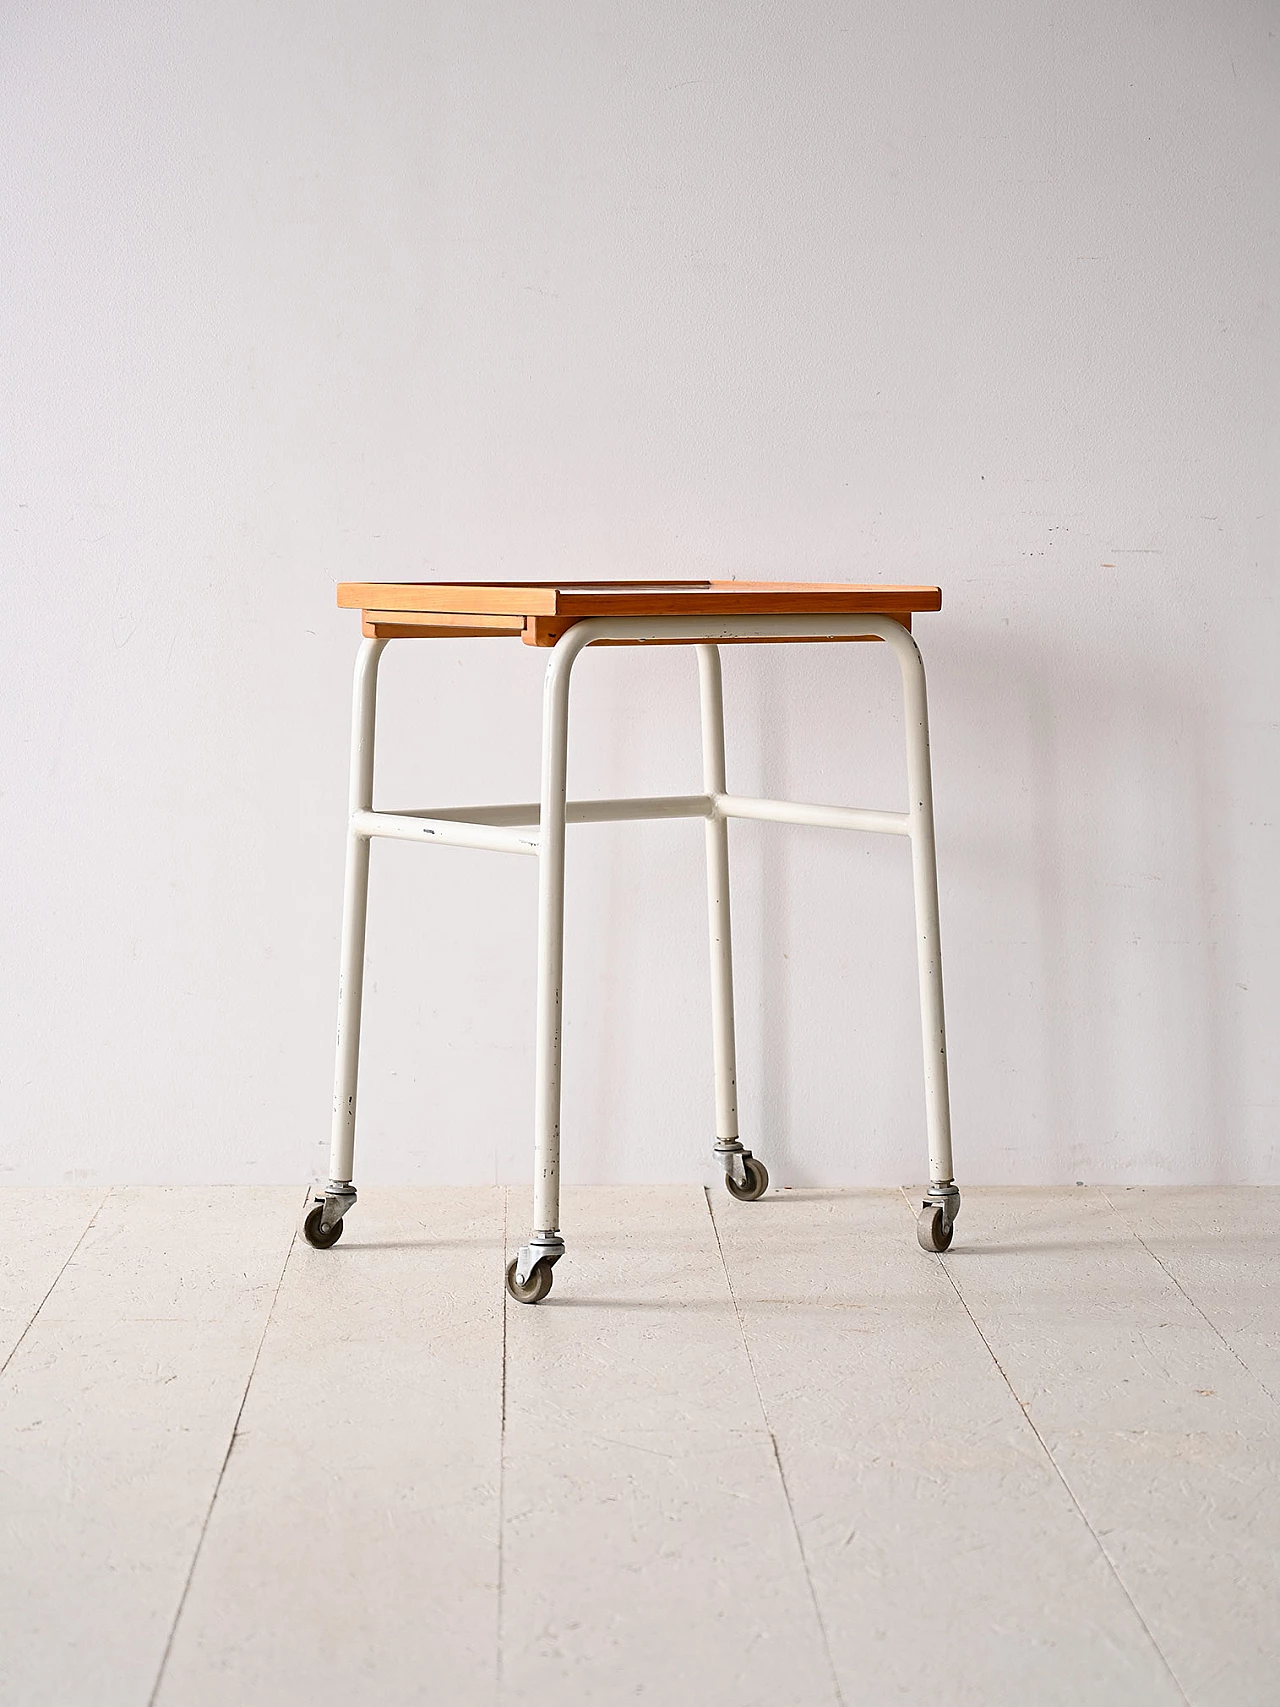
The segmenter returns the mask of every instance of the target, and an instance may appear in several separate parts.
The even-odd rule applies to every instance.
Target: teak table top
[[[892,617],[910,629],[912,613],[941,609],[941,589],[931,586],[850,585],[825,583],[669,581],[582,582],[343,583],[338,586],[338,606],[363,611],[363,633],[370,638],[444,638],[520,636],[527,645],[551,646],[574,624],[591,617],[685,615],[872,614]]]

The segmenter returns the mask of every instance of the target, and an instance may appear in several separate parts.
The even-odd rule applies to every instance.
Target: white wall
[[[439,0],[10,4],[0,25],[3,207],[0,722],[0,1178],[11,1180],[300,1180],[321,1165],[327,1135],[353,619],[332,607],[336,579],[663,575],[940,581],[945,608],[916,626],[930,668],[958,1169],[962,1181],[1280,1180],[1277,1116],[1276,320],[1279,13],[1267,0],[971,0],[970,5]],[[924,1171],[906,845],[745,825],[734,829],[743,1130],[783,1183],[907,1181]],[[380,844],[375,861],[359,1180],[528,1177],[533,864]],[[712,1130],[700,829],[678,825],[579,830],[571,850],[565,1137],[569,1178],[702,1179]],[[732,787],[873,804],[903,802],[894,667],[881,648],[737,649],[727,659]],[[535,789],[540,655],[502,642],[393,647],[384,664],[383,804],[529,796]],[[573,787],[587,793],[697,786],[693,657],[609,653],[579,667]]]

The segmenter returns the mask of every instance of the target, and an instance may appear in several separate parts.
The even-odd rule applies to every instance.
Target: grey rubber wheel
[[[926,1204],[918,1217],[917,1226],[918,1243],[926,1252],[945,1252],[952,1242],[954,1223],[946,1217],[945,1211],[941,1206]]]
[[[534,1266],[527,1281],[522,1285],[516,1280],[517,1259],[512,1259],[506,1268],[506,1281],[507,1291],[513,1299],[521,1303],[536,1304],[545,1299],[551,1289],[553,1278],[552,1265],[544,1260],[538,1261]]]
[[[755,1157],[747,1157],[744,1162],[746,1177],[745,1181],[740,1183],[726,1172],[725,1179],[726,1187],[732,1197],[740,1201],[755,1201],[762,1197],[768,1189],[769,1176],[765,1165]]]
[[[318,1249],[329,1249],[341,1238],[344,1222],[340,1219],[327,1230],[323,1229],[322,1222],[324,1207],[323,1203],[316,1203],[306,1217],[303,1224],[303,1234],[309,1244]]]

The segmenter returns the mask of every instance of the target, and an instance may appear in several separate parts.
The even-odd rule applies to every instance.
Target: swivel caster
[[[307,1214],[303,1223],[303,1234],[308,1243],[318,1249],[330,1249],[340,1238],[343,1231],[343,1221],[341,1217],[326,1229],[323,1225],[325,1205],[323,1201],[316,1203]]]
[[[730,1171],[725,1174],[726,1187],[731,1196],[740,1201],[755,1201],[762,1197],[768,1189],[769,1176],[765,1165],[757,1158],[747,1155],[742,1160],[744,1178],[739,1182]]]
[[[520,1303],[535,1304],[544,1300],[551,1290],[553,1278],[552,1264],[544,1259],[535,1263],[525,1282],[521,1283],[517,1277],[518,1258],[513,1258],[506,1267],[506,1288],[511,1297]]]
[[[925,1202],[917,1221],[917,1235],[920,1246],[927,1252],[945,1252],[951,1245],[955,1221],[948,1217],[946,1210],[942,1205]]]
[[[313,1202],[303,1221],[302,1232],[308,1244],[318,1249],[330,1249],[342,1235],[345,1214],[354,1207],[357,1200],[356,1189],[350,1181],[331,1180],[315,1186]]]

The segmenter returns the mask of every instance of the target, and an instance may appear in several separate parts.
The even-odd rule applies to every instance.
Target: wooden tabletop
[[[935,586],[772,582],[630,581],[609,582],[443,583],[424,582],[343,583],[338,586],[338,606],[362,610],[364,635],[375,638],[519,637],[527,644],[550,647],[574,623],[593,617],[675,615],[877,614],[891,617],[910,627],[913,612],[941,609],[941,590]]]

